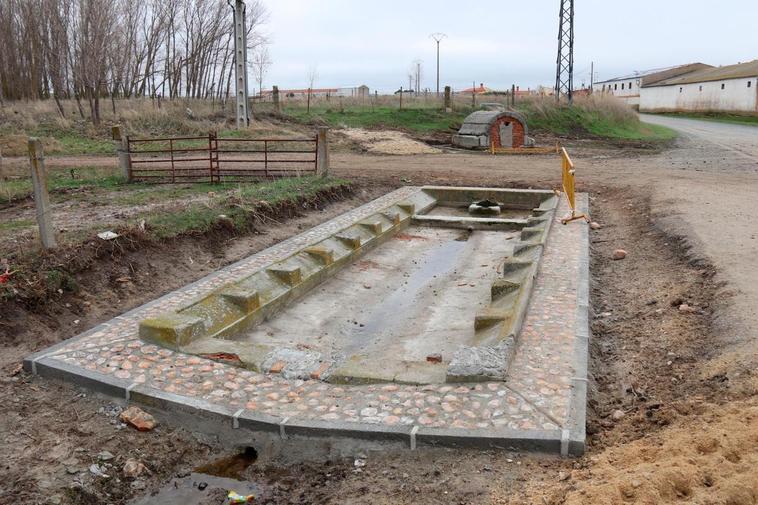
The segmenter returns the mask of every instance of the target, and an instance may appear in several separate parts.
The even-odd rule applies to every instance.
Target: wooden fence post
[[[28,149],[30,161],[37,221],[38,223],[41,242],[46,249],[55,248],[57,244],[55,238],[51,220],[51,211],[47,183],[46,173],[44,165],[44,156],[42,147],[38,138],[34,137],[30,137],[28,141]]]
[[[329,172],[329,162],[328,139],[327,133],[329,129],[328,127],[319,127],[317,131],[317,140],[316,173],[323,176],[328,176]]]
[[[120,169],[123,177],[130,183],[132,179],[130,159],[128,151],[128,144],[125,136],[123,133],[120,125],[112,126],[112,136],[116,149]]]
[[[448,113],[452,112],[451,99],[451,87],[449,86],[445,86],[444,91],[444,109],[446,113]]]
[[[272,94],[273,98],[274,109],[276,113],[281,113],[280,99],[278,86],[274,85],[276,86],[273,86]]]
[[[7,180],[8,178],[4,170],[3,161],[2,151],[0,149],[0,180]]]

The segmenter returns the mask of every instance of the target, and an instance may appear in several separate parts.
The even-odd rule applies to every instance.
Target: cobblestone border
[[[589,289],[590,273],[589,226],[583,224],[580,234],[580,240],[584,245],[580,251],[578,278],[577,295],[574,359],[575,374],[572,378],[572,388],[567,423],[561,437],[561,452],[562,456],[583,454],[585,450],[586,430],[586,417],[588,382],[589,344],[590,335],[589,314]],[[577,210],[589,215],[589,198],[587,193],[577,194]]]
[[[484,428],[454,428],[422,426],[416,423],[391,426],[349,421],[282,417],[244,408],[235,408],[200,398],[176,394],[150,386],[67,363],[61,359],[72,345],[99,331],[122,326],[127,318],[164,301],[171,293],[63,342],[28,357],[23,361],[25,369],[37,375],[68,381],[106,395],[165,411],[170,416],[172,412],[196,417],[210,419],[220,427],[244,430],[249,433],[266,432],[284,438],[337,437],[361,440],[402,442],[412,449],[424,446],[469,447],[492,449],[532,450],[565,455],[580,455],[584,452],[587,382],[587,369],[589,326],[589,250],[587,226],[582,223],[573,223],[566,226],[582,226],[578,235],[581,247],[578,276],[575,328],[571,365],[574,371],[569,392],[567,416],[557,429],[516,429],[500,426]],[[227,269],[223,269],[189,285],[195,286],[214,278]],[[588,195],[578,195],[580,211],[588,208]],[[384,201],[393,194],[403,195],[396,199],[408,197],[408,187],[404,193],[395,192],[379,199]],[[297,236],[279,244],[302,240],[302,236]],[[346,213],[354,216],[359,214],[362,207]],[[235,267],[246,260],[242,260],[227,268]],[[99,348],[97,344],[86,350]]]

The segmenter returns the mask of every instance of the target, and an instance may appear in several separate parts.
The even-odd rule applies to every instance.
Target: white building
[[[355,86],[342,87],[337,89],[336,96],[351,97],[367,97],[369,94],[369,87],[366,85],[357,85]]]
[[[641,91],[640,110],[648,112],[683,111],[698,111],[705,112],[714,111],[727,112],[758,113],[758,60],[745,63],[720,67],[711,67],[687,74],[658,81],[654,83],[644,83]]]
[[[635,72],[631,74],[599,82],[593,83],[593,93],[604,93],[612,95],[620,99],[629,105],[635,107],[640,105],[641,88],[658,82],[664,80],[685,75],[705,69],[712,68],[708,65],[700,63],[691,64],[639,72]]]

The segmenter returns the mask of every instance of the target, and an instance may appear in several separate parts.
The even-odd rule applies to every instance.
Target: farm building
[[[467,88],[456,92],[459,94],[466,94],[470,95],[473,94],[480,95],[492,92],[490,88],[485,87],[483,83],[479,83],[481,84],[477,87]]]
[[[632,106],[639,106],[640,100],[641,88],[647,85],[651,85],[664,80],[687,75],[693,72],[714,67],[700,63],[689,64],[666,68],[633,73],[604,81],[594,83],[592,88],[594,93],[605,93],[610,94],[622,100]]]
[[[640,103],[640,110],[650,112],[681,111],[700,111],[705,112],[714,111],[729,112],[758,113],[758,59],[750,62],[727,66],[706,68],[698,71],[652,83],[643,84]]]

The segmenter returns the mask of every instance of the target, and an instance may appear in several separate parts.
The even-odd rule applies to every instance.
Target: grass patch
[[[612,140],[644,141],[659,142],[668,141],[676,137],[676,132],[669,128],[641,122],[637,114],[624,104],[615,99],[604,96],[595,95],[587,98],[582,97],[575,99],[573,106],[558,104],[551,98],[527,101],[520,105],[519,109],[526,115],[530,129],[546,131],[559,136],[593,137]]]
[[[298,178],[285,178],[258,184],[230,185],[212,185],[211,189],[219,194],[209,202],[188,205],[185,209],[157,214],[147,213],[139,217],[145,220],[152,234],[160,238],[168,238],[187,233],[203,233],[208,231],[220,221],[219,215],[226,215],[226,221],[230,220],[235,229],[243,230],[249,227],[250,207],[264,202],[273,205],[284,201],[313,196],[320,191],[348,184],[346,180],[333,177],[307,176]]]
[[[758,126],[758,115],[746,115],[714,112],[710,113],[682,112],[678,112],[676,113],[662,113],[657,115],[695,119],[697,119],[734,124]]]
[[[100,188],[112,190],[128,186],[124,177],[115,174],[113,169],[106,169],[91,167],[83,167],[64,170],[58,170],[48,171],[48,191],[52,192],[83,188]],[[31,177],[25,177],[0,181],[0,203],[8,203],[28,197],[33,193]]]
[[[51,137],[57,140],[58,145],[55,151],[62,153],[74,155],[105,154],[114,155],[115,151],[113,142],[110,140],[94,137],[83,132],[80,132],[74,129],[67,129],[61,128],[56,125],[47,124],[43,124],[31,132],[32,136],[45,137]],[[102,128],[103,132],[107,128]]]
[[[426,108],[400,109],[392,107],[358,108],[345,108],[341,110],[329,108],[312,108],[309,115],[304,108],[299,107],[285,110],[288,116],[302,122],[317,120],[334,127],[342,127],[376,129],[393,129],[413,131],[421,133],[446,132],[457,130],[463,120],[470,110],[463,110],[450,113],[446,113],[440,109]]]
[[[18,219],[2,222],[0,222],[0,232],[6,231],[10,231],[34,226],[36,223],[35,221],[26,219]]]
[[[135,206],[181,199],[194,196],[199,194],[223,191],[229,188],[225,185],[206,183],[191,183],[179,185],[157,185],[133,183],[123,188],[120,194],[112,198],[112,202],[118,205]]]

